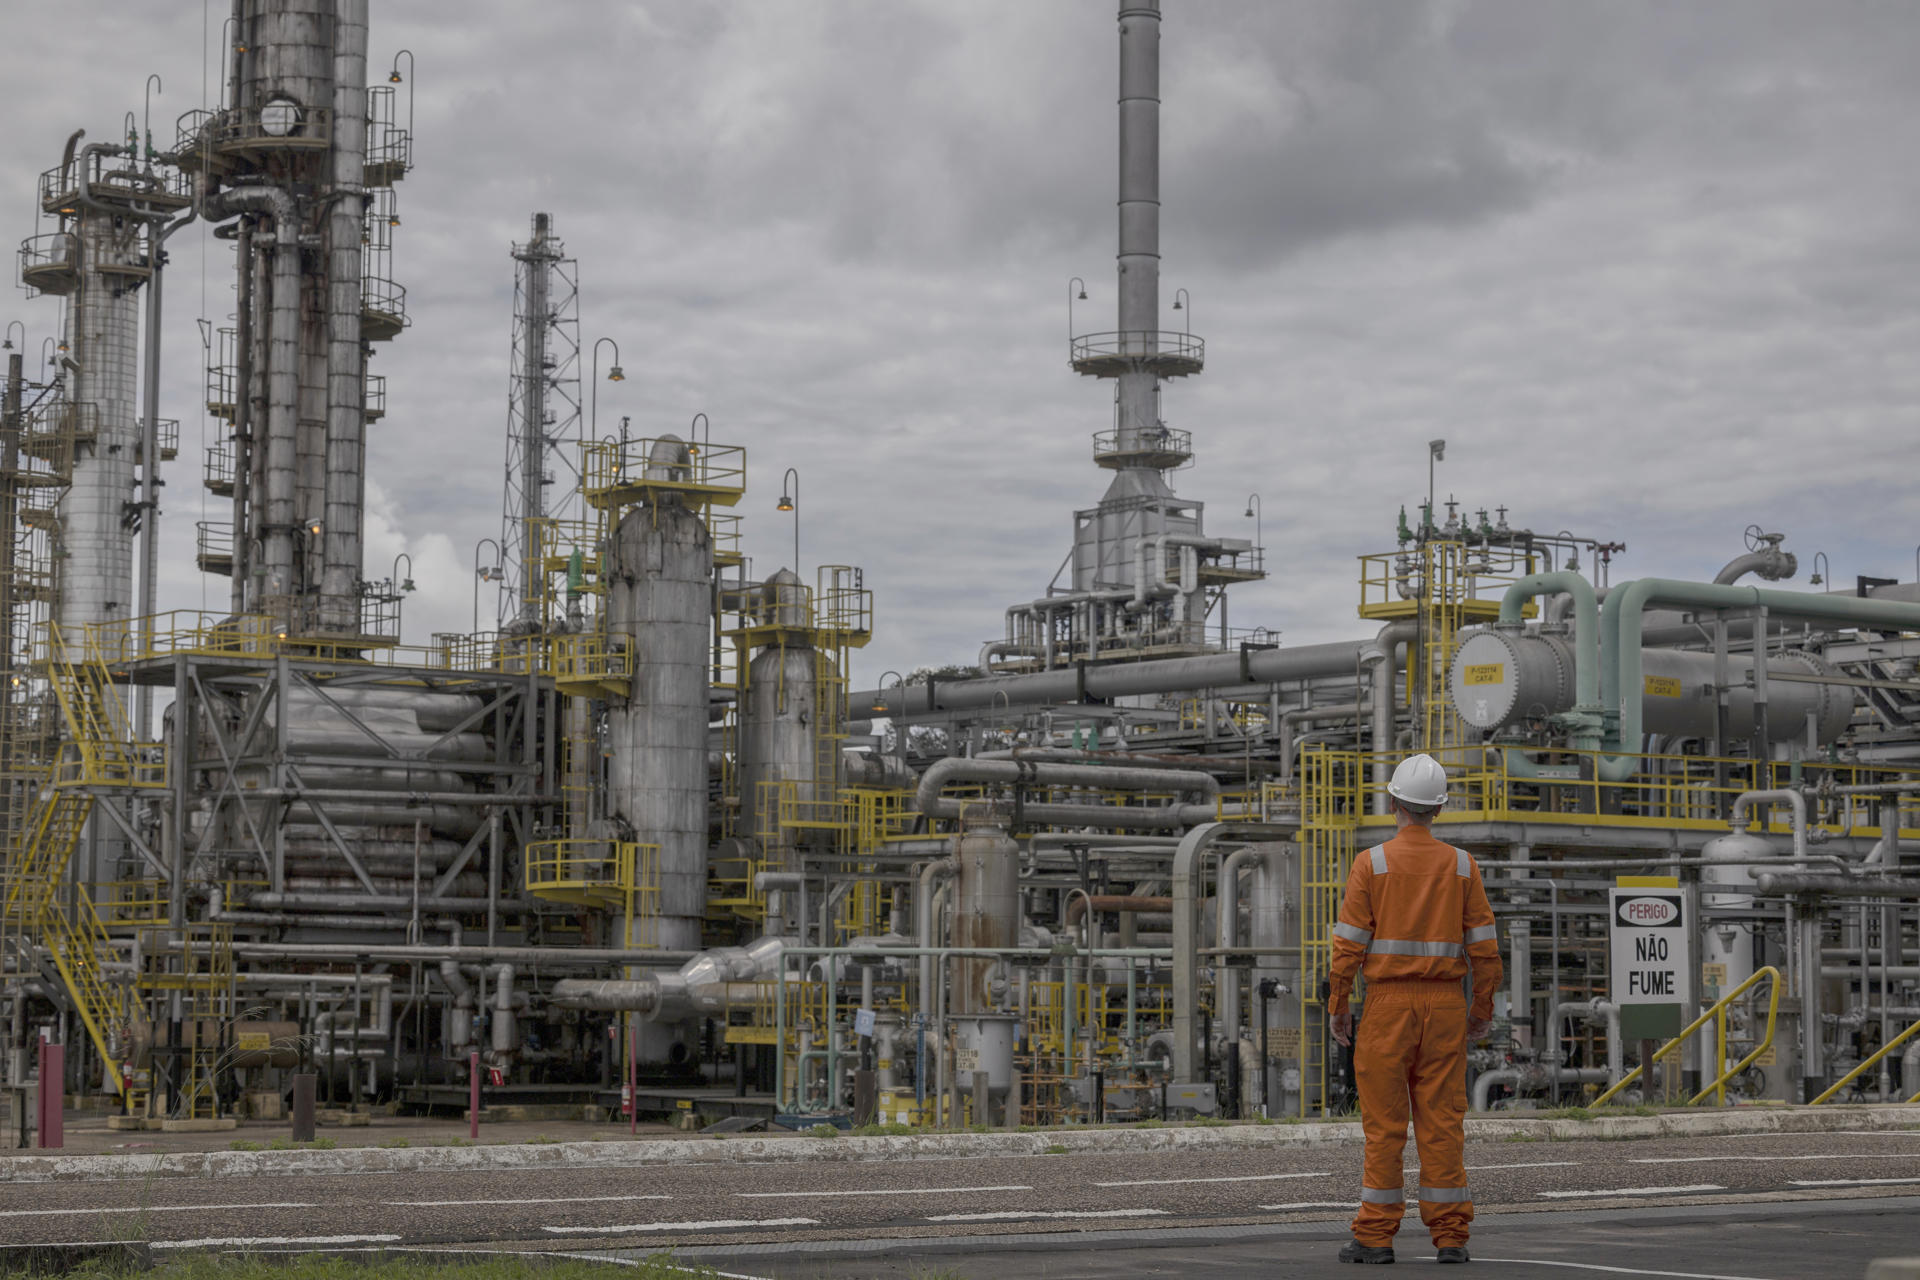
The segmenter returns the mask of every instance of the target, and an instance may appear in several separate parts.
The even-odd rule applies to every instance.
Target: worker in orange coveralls
[[[1488,1032],[1502,968],[1493,917],[1478,865],[1470,855],[1435,839],[1429,826],[1447,799],[1445,770],[1427,754],[1417,754],[1399,764],[1387,788],[1399,831],[1391,840],[1354,858],[1334,932],[1329,1008],[1334,1039],[1344,1046],[1354,1045],[1354,1017],[1348,1002],[1356,976],[1364,972],[1368,990],[1353,1061],[1366,1139],[1360,1210],[1351,1223],[1352,1239],[1339,1253],[1341,1263],[1393,1263],[1392,1243],[1404,1214],[1403,1157],[1410,1111],[1420,1160],[1419,1211],[1443,1263],[1465,1263],[1472,1205],[1464,1169],[1465,1046]],[[1471,1006],[1461,989],[1471,970]]]

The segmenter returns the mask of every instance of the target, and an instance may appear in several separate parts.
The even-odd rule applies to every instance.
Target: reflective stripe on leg
[[[1419,1199],[1424,1202],[1435,1203],[1448,1203],[1471,1202],[1470,1190],[1466,1187],[1450,1188],[1431,1187],[1422,1185],[1419,1189]]]
[[[1405,1199],[1403,1188],[1382,1189],[1362,1186],[1361,1197],[1362,1203],[1395,1204],[1403,1204]]]

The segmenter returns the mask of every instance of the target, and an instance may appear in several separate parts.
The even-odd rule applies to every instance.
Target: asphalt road
[[[143,1239],[158,1249],[319,1250],[454,1245],[627,1254],[671,1248],[741,1275],[777,1277],[948,1275],[1013,1280],[1026,1276],[1310,1276],[1328,1274],[1359,1182],[1361,1149],[1347,1146],[1255,1152],[1032,1156],[820,1164],[754,1164],[616,1169],[9,1184],[0,1195],[0,1240],[10,1244]],[[1658,1275],[1774,1280],[1862,1276],[1869,1258],[1920,1251],[1920,1130],[1608,1142],[1495,1142],[1471,1144],[1467,1161],[1480,1216],[1472,1247],[1501,1276]],[[1432,1255],[1413,1214],[1399,1244],[1407,1262]]]

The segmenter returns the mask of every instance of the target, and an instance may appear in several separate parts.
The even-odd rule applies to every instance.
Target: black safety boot
[[[1368,1264],[1391,1264],[1396,1261],[1392,1246],[1368,1246],[1356,1240],[1350,1240],[1339,1253],[1339,1261],[1343,1263]]]
[[[1447,1246],[1438,1248],[1437,1252],[1436,1261],[1443,1264],[1464,1264],[1470,1260],[1468,1251],[1465,1246]]]

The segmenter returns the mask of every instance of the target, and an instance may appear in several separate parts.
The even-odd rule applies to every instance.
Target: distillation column
[[[608,541],[606,575],[609,586],[608,645],[625,647],[633,665],[629,697],[608,709],[608,803],[612,816],[626,824],[636,842],[658,845],[659,913],[649,924],[652,944],[667,949],[698,950],[706,899],[710,609],[713,548],[706,522],[670,489],[655,489],[622,517]],[[686,444],[667,436],[655,446],[646,474],[662,482],[689,472],[691,461]]]
[[[63,359],[75,438],[71,488],[60,507],[60,542],[56,552],[59,588],[58,620],[69,647],[81,645],[86,624],[125,622],[134,614],[133,532],[125,516],[135,498],[136,412],[139,310],[135,293],[147,275],[140,222],[90,204],[81,206],[72,232],[80,263],[66,321],[68,352]]]
[[[327,220],[325,346],[317,350],[324,360],[326,396],[325,441],[323,457],[324,511],[320,614],[321,630],[347,635],[359,630],[363,553],[365,433],[365,352],[361,336],[363,277],[361,244],[365,209],[367,0],[335,0],[333,130],[330,157],[333,200]]]
[[[761,585],[755,621],[773,638],[749,660],[742,722],[740,779],[744,829],[751,832],[771,869],[789,873],[801,871],[798,848],[779,822],[778,804],[781,784],[792,784],[795,804],[833,798],[832,778],[821,788],[815,779],[817,734],[825,727],[819,723],[818,652],[813,643],[806,590],[796,573],[783,567]],[[769,933],[788,933],[804,938],[807,922],[796,918],[766,921]],[[799,895],[782,896],[790,908],[798,905]]]
[[[1159,309],[1159,61],[1160,17],[1158,0],[1121,0],[1120,15],[1119,165],[1117,282],[1120,341],[1127,354],[1145,356],[1158,351]],[[1118,376],[1119,442],[1122,452],[1133,452],[1143,444],[1142,433],[1158,425],[1158,377],[1152,368],[1137,364]],[[1163,494],[1168,491],[1157,470],[1148,472]]]

